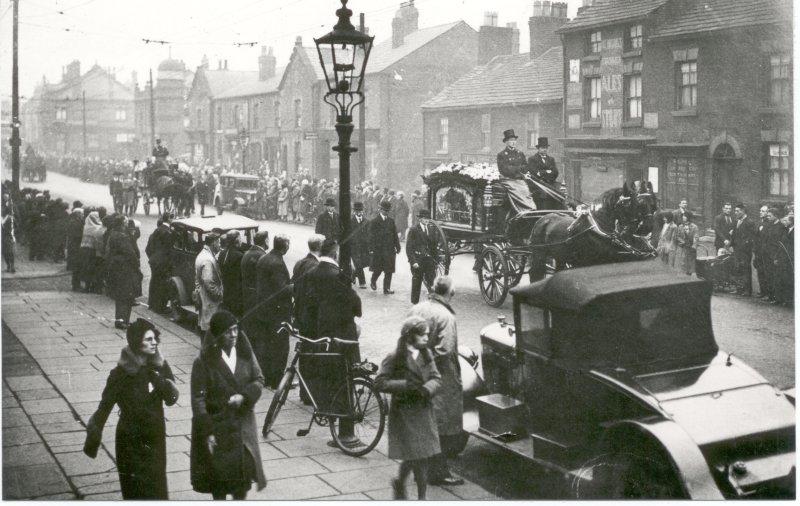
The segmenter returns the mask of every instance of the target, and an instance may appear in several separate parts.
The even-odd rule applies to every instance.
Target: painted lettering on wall
[[[578,83],[580,80],[580,59],[571,59],[569,69],[570,67],[569,80],[570,83]]]
[[[603,45],[605,50],[616,50],[622,47],[622,38],[612,38],[603,40]]]
[[[602,128],[606,128],[611,129],[621,128],[622,120],[622,108],[615,108],[613,109],[605,109],[601,111]]]
[[[617,93],[622,91],[622,75],[618,74],[605,74],[601,76],[602,92],[608,92]]]

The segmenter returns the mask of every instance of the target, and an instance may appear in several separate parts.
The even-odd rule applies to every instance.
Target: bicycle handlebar
[[[278,332],[286,332],[290,335],[297,338],[302,341],[314,344],[324,343],[327,344],[336,343],[348,345],[358,345],[358,341],[348,340],[332,337],[325,337],[314,339],[302,336],[297,329],[288,322],[283,322]]]

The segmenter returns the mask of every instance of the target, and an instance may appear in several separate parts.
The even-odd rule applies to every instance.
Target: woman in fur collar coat
[[[87,438],[84,452],[94,459],[101,443],[103,426],[115,404],[119,406],[119,421],[117,426],[115,442],[117,466],[123,499],[168,499],[166,468],[166,436],[163,404],[172,406],[179,398],[172,371],[158,350],[159,332],[150,321],[138,319],[127,328],[127,346],[123,349],[118,364],[110,373],[98,408],[87,424]]]
[[[210,335],[200,355],[194,362],[191,375],[192,434],[191,455],[191,483],[196,492],[211,493],[214,499],[225,499],[229,493],[234,499],[243,500],[254,481],[259,491],[266,486],[258,443],[255,417],[253,409],[261,395],[264,379],[249,342],[245,336],[239,333],[238,321],[233,314],[221,309],[210,318]]]

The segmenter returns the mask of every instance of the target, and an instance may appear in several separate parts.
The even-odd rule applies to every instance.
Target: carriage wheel
[[[526,271],[525,269],[528,262],[528,255],[519,253],[513,254],[513,253],[507,256],[507,261],[509,269],[510,278],[510,286],[514,286],[518,285]]]
[[[498,247],[492,245],[484,248],[480,255],[478,269],[478,277],[481,293],[487,304],[493,307],[500,307],[503,303],[508,293],[509,288],[510,274],[508,263],[504,254]]]
[[[443,229],[435,222],[432,221],[431,224],[436,231],[437,244],[436,245],[436,256],[435,260],[436,264],[436,276],[448,274],[451,261],[451,255],[447,239]]]

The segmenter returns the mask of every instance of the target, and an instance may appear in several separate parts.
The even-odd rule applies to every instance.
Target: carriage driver
[[[497,164],[501,177],[498,183],[507,190],[508,198],[516,216],[523,212],[537,209],[529,188],[524,178],[528,164],[526,156],[522,151],[516,149],[517,137],[512,129],[503,131],[503,141],[507,147],[497,155]]]
[[[152,156],[156,158],[157,161],[165,162],[169,152],[167,148],[161,144],[161,139],[157,137],[156,141],[156,145],[152,151]]]

